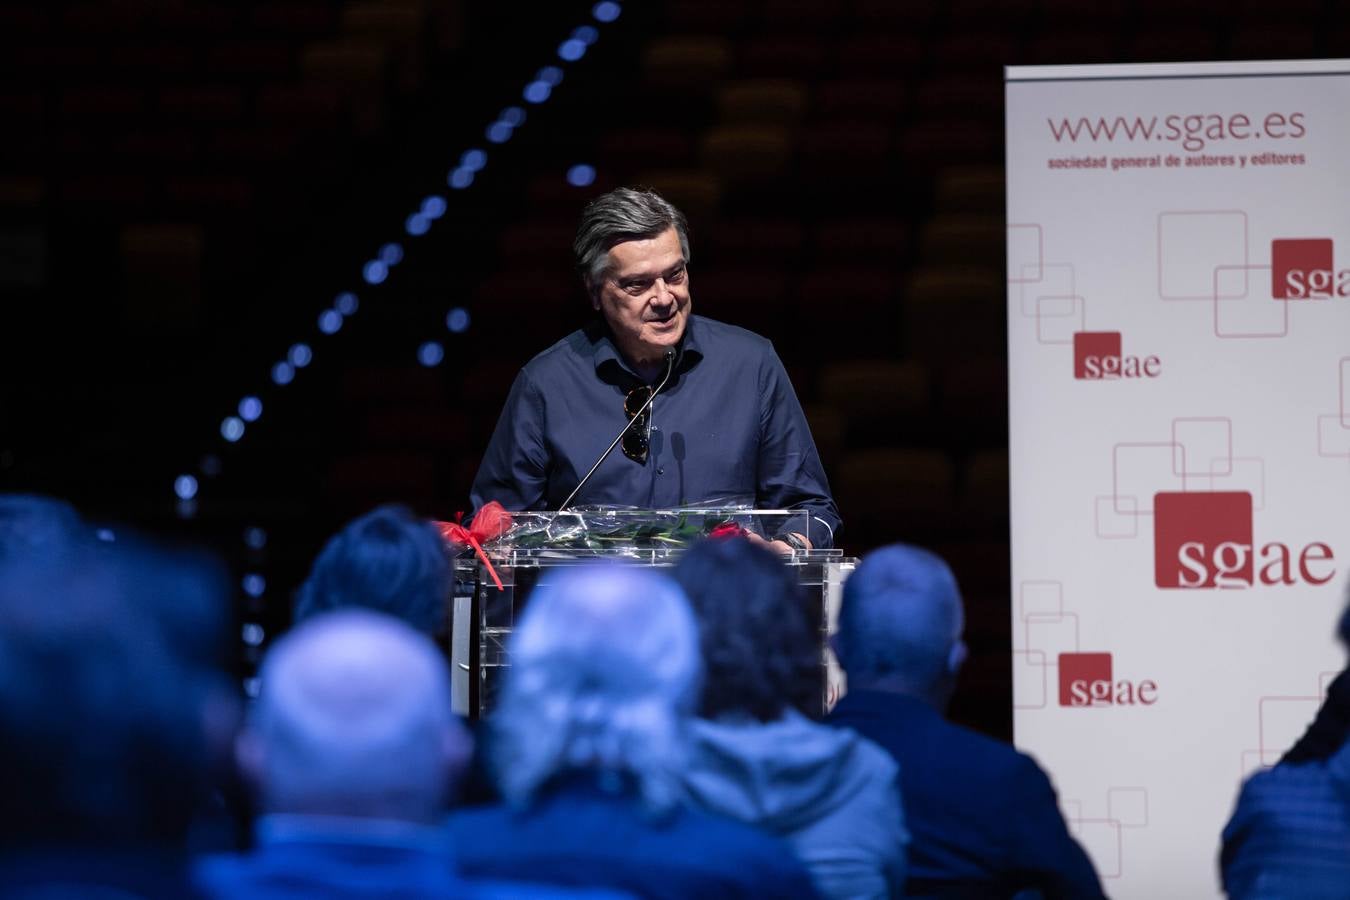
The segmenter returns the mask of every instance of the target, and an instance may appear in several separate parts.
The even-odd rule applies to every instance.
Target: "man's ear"
[[[593,280],[588,274],[582,277],[584,290],[593,310],[599,311],[601,307],[600,300],[600,285]]]
[[[968,656],[968,647],[962,639],[958,639],[950,648],[947,660],[947,666],[948,674],[954,677],[957,675],[964,664]]]

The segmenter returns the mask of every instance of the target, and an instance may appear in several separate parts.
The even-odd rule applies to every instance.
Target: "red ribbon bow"
[[[504,591],[503,584],[483,549],[482,544],[495,539],[508,531],[512,523],[511,516],[498,501],[490,501],[481,508],[475,516],[471,526],[466,527],[461,524],[464,512],[457,512],[454,522],[436,522],[444,539],[456,545],[472,547],[488,571],[499,591]]]
[[[718,539],[731,538],[744,536],[747,533],[745,529],[737,523],[728,521],[719,524],[708,532],[708,537]]]

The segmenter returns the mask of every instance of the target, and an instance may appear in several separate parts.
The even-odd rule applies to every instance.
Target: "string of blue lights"
[[[177,475],[173,485],[180,517],[188,518],[194,515],[201,484],[197,475],[215,475],[219,469],[219,457],[208,453],[196,470]],[[229,445],[244,439],[248,426],[262,418],[264,407],[262,398],[252,394],[242,397],[235,410],[220,423],[219,437]],[[269,379],[278,388],[291,384],[314,359],[314,347],[307,341],[291,344],[283,358],[272,365]],[[393,241],[383,244],[373,258],[364,263],[360,273],[365,284],[372,287],[384,283],[405,256],[403,244]],[[448,197],[437,194],[425,197],[404,222],[404,230],[410,239],[425,236],[448,209]],[[336,335],[361,306],[357,293],[344,290],[318,316],[316,326],[322,336]],[[478,147],[465,150],[445,181],[452,192],[470,189],[477,174],[488,164],[488,152]],[[534,106],[546,102],[565,77],[562,65],[550,64],[538,70],[522,91],[522,100]],[[578,26],[556,49],[556,57],[564,64],[580,61],[601,34],[592,23]],[[522,106],[506,106],[483,132],[486,142],[497,145],[506,143],[528,118]],[[446,357],[443,343],[433,340],[422,343],[417,350],[417,360],[424,366],[438,366]],[[591,9],[592,20],[603,25],[616,21],[622,12],[622,5],[614,0],[600,0]],[[462,307],[453,307],[445,315],[446,330],[459,335],[471,326],[470,312]],[[565,173],[568,183],[581,188],[594,182],[597,173],[591,165],[575,164]]]

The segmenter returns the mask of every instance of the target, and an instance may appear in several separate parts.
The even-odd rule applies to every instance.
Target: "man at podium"
[[[840,519],[800,404],[770,341],[747,330],[691,314],[689,247],[685,216],[656,192],[621,188],[598,197],[584,208],[574,247],[575,260],[597,318],[533,358],[517,375],[473,484],[471,499],[475,510],[493,499],[514,510],[599,505],[652,508],[709,505],[751,505],[757,508],[799,508],[809,511],[809,532],[769,535],[770,545],[778,551],[831,547]],[[606,452],[618,435],[620,453]]]

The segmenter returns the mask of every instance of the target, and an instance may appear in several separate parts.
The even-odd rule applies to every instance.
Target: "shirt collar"
[[[834,708],[842,712],[857,712],[887,718],[891,718],[903,714],[910,716],[943,718],[941,713],[928,703],[917,697],[896,692],[862,688],[856,688],[847,691]]]
[[[639,380],[619,352],[607,323],[602,316],[593,328],[592,339],[592,349],[593,361],[597,373],[603,374],[605,369],[617,367],[633,379]],[[699,317],[691,314],[688,318],[683,336],[677,348],[677,360],[675,369],[677,374],[686,371],[703,358],[704,354],[699,335],[702,329]]]
[[[327,843],[379,844],[404,848],[414,848],[436,853],[445,852],[448,848],[448,837],[440,826],[384,819],[353,817],[274,813],[259,817],[255,824],[255,838],[260,845],[320,841]]]

